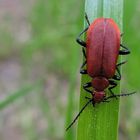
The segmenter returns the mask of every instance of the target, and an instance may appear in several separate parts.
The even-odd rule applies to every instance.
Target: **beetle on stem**
[[[86,20],[88,24],[88,27],[83,30],[79,35],[76,40],[82,47],[83,54],[85,58],[85,60],[81,67],[80,72],[82,74],[88,74],[92,79],[91,81],[83,85],[83,87],[87,92],[91,94],[92,98],[85,97],[87,98],[85,99],[89,99],[89,100],[86,104],[81,110],[74,120],[69,126],[66,130],[68,130],[73,124],[80,115],[81,113],[86,107],[89,103],[92,103],[94,107],[96,103],[106,102],[110,102],[107,100],[111,98],[116,98],[121,96],[125,96],[134,94],[136,92],[134,92],[127,94],[119,94],[115,95],[112,90],[114,88],[117,86],[116,79],[118,82],[121,78],[119,67],[120,66],[126,62],[126,61],[117,64],[118,56],[121,55],[126,55],[130,53],[129,49],[121,44],[120,41],[120,35],[121,37],[120,31],[117,25],[113,19],[109,18],[98,18],[93,22],[90,24],[88,17],[85,15]],[[86,42],[80,39],[81,35],[85,33],[86,32],[87,32],[86,37]],[[112,96],[106,97],[105,90],[106,89],[107,89],[107,87]],[[90,90],[91,86],[94,90]],[[84,69],[85,64],[87,69]],[[117,72],[117,74],[114,73]],[[121,47],[122,49],[119,48]]]

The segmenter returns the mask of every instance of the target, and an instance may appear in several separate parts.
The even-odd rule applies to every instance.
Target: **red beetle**
[[[97,103],[104,102],[109,102],[108,99],[112,98],[116,98],[122,96],[130,95],[135,93],[135,92],[127,94],[120,94],[115,95],[112,90],[113,88],[117,86],[116,80],[120,80],[121,79],[121,75],[118,67],[123,64],[126,62],[124,62],[117,64],[117,60],[119,55],[126,55],[130,53],[130,52],[127,47],[123,46],[120,42],[120,31],[117,25],[113,19],[109,18],[97,18],[93,23],[92,21],[91,25],[86,14],[86,20],[89,26],[80,33],[77,39],[77,41],[82,47],[83,45],[83,53],[86,59],[84,63],[82,64],[80,72],[82,74],[88,74],[92,79],[90,82],[86,83],[83,87],[85,90],[91,94],[92,98],[85,97],[90,100],[87,103],[81,110],[77,116],[74,120],[69,126],[66,130],[68,130],[76,120],[88,104],[92,102],[93,106]],[[86,40],[86,42],[80,39],[81,35],[87,31]],[[108,97],[106,97],[105,91],[104,91],[107,87],[108,89],[112,95]],[[83,69],[86,64],[87,69]],[[92,86],[93,90],[88,89]],[[123,49],[119,50],[121,46]],[[117,71],[117,74],[114,73]],[[86,52],[85,50],[84,48],[86,48]]]

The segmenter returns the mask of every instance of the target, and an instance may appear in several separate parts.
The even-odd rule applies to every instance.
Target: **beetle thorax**
[[[97,91],[103,91],[109,86],[109,82],[108,79],[107,79],[104,77],[94,77],[96,78],[92,79],[92,87]]]

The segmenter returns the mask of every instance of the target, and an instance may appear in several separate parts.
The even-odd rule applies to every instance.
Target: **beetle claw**
[[[89,99],[90,100],[92,98],[86,97],[85,98],[85,99]]]

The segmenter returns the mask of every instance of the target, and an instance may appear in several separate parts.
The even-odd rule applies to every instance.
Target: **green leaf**
[[[5,108],[9,106],[8,105],[12,104],[14,102],[18,99],[21,98],[26,95],[30,93],[34,90],[40,87],[41,86],[41,82],[40,81],[36,83],[35,84],[26,86],[22,88],[18,91],[14,93],[13,93],[5,98],[5,99],[0,101],[0,110]]]
[[[75,75],[77,71],[78,62],[78,58],[79,56],[77,54],[78,47],[74,47],[73,50],[73,57],[71,59],[70,66],[71,64],[70,75],[70,85],[68,93],[68,98],[66,117],[65,127],[67,127],[72,120],[73,119],[74,105],[75,107],[74,97],[76,96],[75,92],[76,82]],[[70,129],[66,134],[65,132],[65,140],[71,140],[75,138],[75,136],[74,129]]]
[[[88,107],[84,110],[80,116],[78,121],[77,136],[77,140],[117,140],[118,138],[118,126],[119,106],[119,100],[113,99],[108,103],[102,103],[98,104],[93,108],[92,104],[88,105]],[[95,18],[102,17],[113,18],[118,25],[122,32],[122,25],[123,5],[123,0],[86,0],[85,6],[85,10],[89,18],[90,22],[92,22]],[[80,108],[82,108],[87,102],[88,101],[84,98],[89,94],[83,90],[82,86],[87,82],[89,82],[89,76],[82,76],[81,88],[80,101]],[[114,89],[114,93],[119,94],[120,92],[120,88],[118,83],[118,87]],[[107,90],[106,92],[108,94],[109,94]]]

